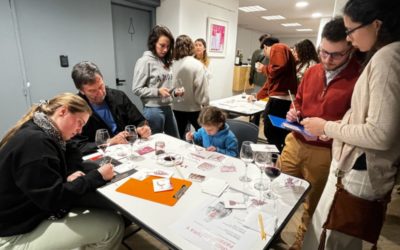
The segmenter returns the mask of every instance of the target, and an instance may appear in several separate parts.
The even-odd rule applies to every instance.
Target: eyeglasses
[[[349,29],[345,31],[347,37],[348,36],[349,36],[354,32],[359,29],[364,27],[365,26],[369,24],[370,23],[365,23],[367,24],[361,24],[358,26],[352,29]]]
[[[329,52],[321,48],[320,47],[319,52],[320,56],[324,58],[327,58],[329,55],[333,60],[337,60],[342,58],[348,54],[351,50],[351,48],[350,48],[344,52]]]

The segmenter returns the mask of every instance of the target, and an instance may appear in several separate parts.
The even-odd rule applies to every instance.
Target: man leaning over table
[[[142,138],[148,138],[151,134],[151,130],[142,114],[123,91],[106,87],[103,80],[103,76],[97,65],[92,62],[84,61],[74,65],[71,75],[76,87],[79,91],[79,95],[89,104],[93,112],[83,129],[81,134],[74,137],[73,141],[78,144],[82,154],[88,154],[96,151],[97,147],[95,143],[95,134],[97,129],[107,129],[111,137],[110,141],[110,145],[119,144],[127,144],[126,138],[127,134],[124,130],[126,125],[136,125],[138,134]]]
[[[319,49],[321,63],[311,67],[305,73],[297,93],[294,103],[296,109],[292,108],[288,111],[286,119],[292,122],[307,117],[321,117],[327,120],[335,121],[340,120],[349,108],[354,85],[360,74],[360,66],[354,56],[352,56],[354,50],[350,43],[346,41],[346,31],[342,17],[337,17],[326,24],[322,33],[322,38]],[[297,229],[296,240],[290,249],[301,249],[305,231],[317,205],[326,182],[328,176],[331,159],[331,150],[332,140],[325,140],[321,138],[314,140],[307,138],[296,132],[292,132],[286,138],[284,148],[280,158],[282,171],[287,174],[302,178],[310,182],[311,188],[303,204],[304,208],[301,225]]]

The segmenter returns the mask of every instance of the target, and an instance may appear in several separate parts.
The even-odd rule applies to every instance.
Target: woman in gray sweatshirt
[[[141,98],[144,106],[143,115],[149,123],[152,133],[165,133],[175,137],[179,137],[178,133],[177,124],[171,107],[172,103],[172,75],[171,68],[174,44],[174,39],[171,33],[167,27],[160,25],[156,25],[152,30],[148,38],[148,51],[145,51],[142,57],[137,60],[134,70],[132,89],[134,93]]]

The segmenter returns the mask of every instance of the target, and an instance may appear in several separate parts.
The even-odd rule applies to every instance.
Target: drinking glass
[[[252,162],[253,162],[254,157],[253,152],[250,145],[254,143],[250,141],[244,141],[242,144],[240,152],[240,156],[241,160],[245,163],[245,175],[240,177],[239,178],[240,181],[245,182],[249,182],[252,180],[247,175],[248,164]]]
[[[254,110],[255,110],[255,103],[257,100],[257,96],[256,98],[257,93],[253,93],[248,97],[248,101],[252,103],[252,105],[251,109]]]
[[[178,82],[178,86],[175,89],[175,94],[177,103],[178,102],[182,102],[184,99],[185,88],[184,87],[182,83],[182,81],[183,80],[179,79],[176,81]]]
[[[96,130],[95,138],[95,142],[97,146],[101,151],[103,155],[103,158],[100,165],[104,164],[106,160],[106,150],[109,145],[109,142],[110,136],[107,129],[100,129]]]
[[[259,181],[254,184],[254,188],[260,191],[262,191],[267,190],[267,186],[264,181],[263,175],[265,168],[266,168],[269,156],[267,152],[254,152],[254,160],[256,165],[260,170],[260,179],[258,179]]]
[[[133,153],[133,145],[136,140],[137,140],[138,136],[136,128],[134,125],[128,125],[126,126],[125,127],[125,131],[126,131],[128,135],[127,135],[126,139],[130,145],[130,154],[128,158],[129,160],[133,160],[135,157],[135,155]]]
[[[165,142],[163,141],[156,141],[155,144],[155,154],[157,159],[162,155],[166,154],[165,153]]]
[[[281,168],[279,162],[279,154],[275,153],[270,154],[270,155],[268,163],[266,164],[265,173],[269,178],[270,180],[268,191],[265,194],[265,198],[270,199],[275,199],[278,197],[277,196],[274,192],[272,186],[273,181],[281,174]]]

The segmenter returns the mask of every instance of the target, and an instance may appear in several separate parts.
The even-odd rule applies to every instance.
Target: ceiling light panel
[[[296,27],[303,26],[301,24],[297,23],[282,23],[281,25],[285,27]]]
[[[280,15],[275,15],[271,16],[262,16],[261,18],[268,20],[281,20],[286,19],[286,18]]]
[[[316,12],[312,14],[312,18],[319,18],[323,15],[321,13],[317,12]]]
[[[295,5],[296,7],[301,8],[307,7],[309,4],[308,2],[304,1],[299,1],[301,2],[297,2]]]
[[[239,10],[246,12],[252,12],[265,11],[266,9],[260,6],[256,5],[255,6],[251,6],[239,7]]]
[[[303,28],[305,29],[296,29],[296,31],[301,32],[310,32],[314,30],[307,28]]]

